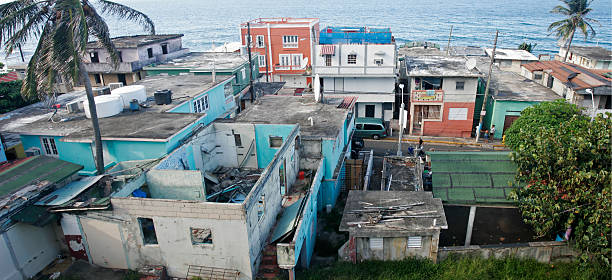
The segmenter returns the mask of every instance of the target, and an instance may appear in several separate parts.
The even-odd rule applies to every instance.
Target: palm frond
[[[41,9],[38,13],[29,18],[28,22],[15,32],[3,42],[5,49],[5,53],[9,55],[17,48],[21,45],[34,38],[39,36],[41,32],[43,24],[49,19],[49,15],[47,11]],[[0,41],[2,38],[0,34]]]
[[[36,4],[20,5],[11,5],[5,4],[0,7],[0,14],[2,14],[2,18],[0,20],[0,42],[4,42],[5,38],[10,38],[16,33],[22,29],[22,27],[27,26],[30,19],[34,17],[41,12],[41,8]],[[30,30],[27,31],[26,34],[29,34]]]
[[[143,27],[143,29],[151,34],[155,34],[155,27],[153,22],[148,16],[141,12],[121,4],[116,3],[111,1],[103,0],[98,0],[98,2],[102,8],[102,13],[104,13],[115,16],[121,19],[124,19],[136,22]]]

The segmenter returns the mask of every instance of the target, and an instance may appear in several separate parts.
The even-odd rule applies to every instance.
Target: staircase
[[[262,261],[259,267],[257,278],[260,279],[275,279],[280,278],[281,274],[281,269],[278,267],[276,245],[274,244],[270,244],[265,247],[263,252]]]

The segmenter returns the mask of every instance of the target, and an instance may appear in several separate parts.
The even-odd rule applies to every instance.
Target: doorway
[[[288,193],[287,179],[286,176],[286,159],[283,159],[283,161],[280,167],[279,167],[280,187],[280,192],[283,196]]]
[[[122,83],[123,83],[124,87],[125,86],[127,85],[126,76],[125,74],[117,74],[118,81]]]
[[[503,133],[505,133],[507,129],[511,126],[514,121],[520,117],[518,116],[505,116],[504,126],[503,129]]]
[[[369,117],[374,118],[375,116],[375,105],[365,105],[365,117]]]

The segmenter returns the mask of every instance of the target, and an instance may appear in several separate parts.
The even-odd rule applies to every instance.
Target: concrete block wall
[[[568,243],[564,242],[550,241],[552,242],[536,242],[498,245],[486,245],[480,246],[476,245],[468,246],[443,247],[438,249],[438,261],[442,261],[452,254],[464,256],[471,256],[487,258],[499,258],[510,257],[529,258],[537,260],[538,262],[549,263],[557,261],[571,261],[578,257],[579,253],[571,247]]]

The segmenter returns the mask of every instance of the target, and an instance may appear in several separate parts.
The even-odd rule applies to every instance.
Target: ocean
[[[558,52],[557,39],[547,31],[548,25],[562,17],[548,12],[555,6],[562,3],[557,0],[432,0],[428,1],[418,0],[373,0],[369,1],[357,0],[333,0],[287,1],[269,0],[250,1],[228,0],[118,0],[117,2],[127,5],[147,14],[155,22],[157,33],[161,34],[174,33],[184,33],[183,45],[193,51],[204,51],[227,42],[240,41],[239,24],[251,19],[262,17],[315,17],[320,19],[321,28],[332,25],[349,26],[390,27],[398,44],[408,41],[427,41],[446,46],[450,29],[453,25],[452,46],[471,46],[492,47],[496,28],[500,31],[498,48],[515,48],[523,42],[536,43],[535,54]],[[595,0],[592,4],[593,11],[588,15],[601,23],[594,26],[598,35],[585,41],[583,36],[577,32],[573,42],[578,45],[598,45],[612,49],[612,0]],[[139,34],[143,32],[137,25],[108,18],[108,23],[112,36]],[[35,45],[30,43],[24,47],[25,55],[31,53]],[[16,59],[17,55],[13,54],[11,60]]]

